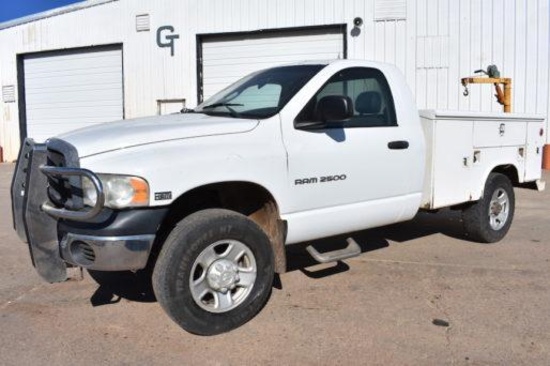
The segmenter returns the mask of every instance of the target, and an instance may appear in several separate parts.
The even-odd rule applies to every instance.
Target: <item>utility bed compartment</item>
[[[544,117],[534,115],[475,112],[463,112],[436,110],[421,110],[420,115],[426,141],[426,168],[421,209],[435,209],[477,200],[482,196],[486,178],[495,167],[513,166],[517,171],[518,179],[520,183],[538,180],[541,176],[542,151],[544,144],[543,135]]]

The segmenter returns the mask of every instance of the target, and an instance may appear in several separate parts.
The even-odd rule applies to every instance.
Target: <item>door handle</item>
[[[400,140],[402,141],[392,141],[388,143],[388,148],[393,150],[397,150],[406,149],[409,147],[409,142],[404,140]]]

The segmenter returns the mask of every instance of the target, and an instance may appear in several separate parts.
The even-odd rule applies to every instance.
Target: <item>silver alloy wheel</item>
[[[498,188],[493,194],[489,206],[489,222],[492,229],[496,231],[504,227],[507,222],[509,214],[509,208],[510,204],[508,195],[504,189]]]
[[[241,304],[250,294],[257,276],[257,267],[255,257],[246,244],[236,240],[222,240],[211,244],[200,253],[193,265],[190,277],[190,288],[193,299],[201,308],[213,313],[221,313],[229,311]]]

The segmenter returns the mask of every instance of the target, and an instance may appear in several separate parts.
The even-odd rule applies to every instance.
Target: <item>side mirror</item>
[[[350,97],[338,95],[329,95],[331,96],[326,96],[320,99],[316,106],[315,115],[316,120],[322,122],[325,127],[340,127],[353,116],[353,104]]]

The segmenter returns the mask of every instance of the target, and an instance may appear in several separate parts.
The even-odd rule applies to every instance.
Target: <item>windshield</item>
[[[195,108],[195,112],[220,115],[226,115],[237,118],[256,118],[261,119],[270,117],[278,113],[295,94],[315,75],[326,65],[294,65],[273,68],[253,73],[241,79],[210,98]]]

